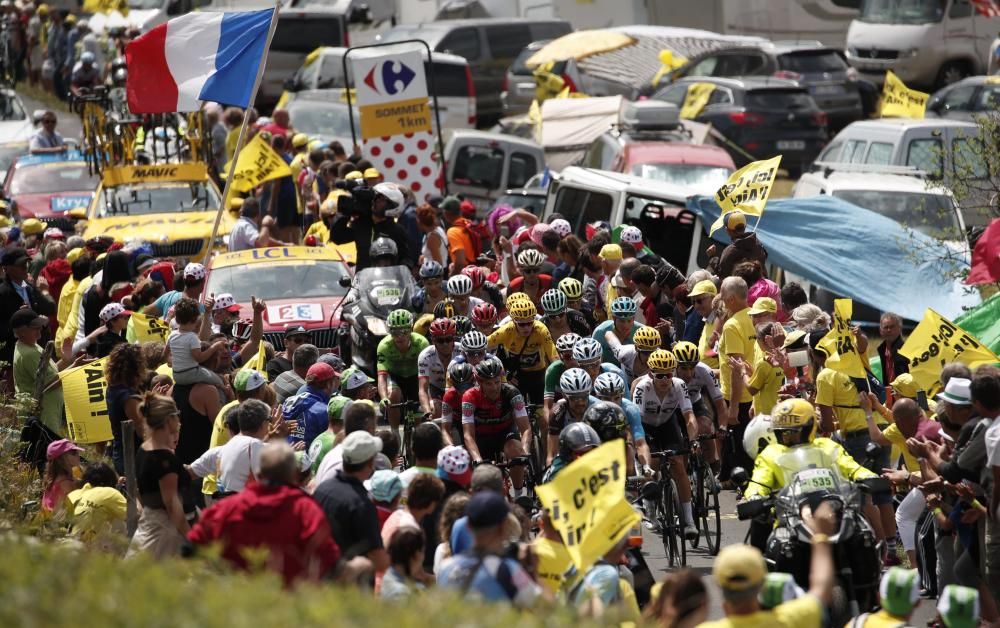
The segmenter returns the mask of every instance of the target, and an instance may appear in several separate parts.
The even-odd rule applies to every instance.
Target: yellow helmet
[[[673,353],[667,350],[662,349],[654,350],[647,360],[647,365],[651,371],[674,371],[677,366],[677,360]]]
[[[509,303],[508,308],[508,312],[513,320],[518,321],[532,321],[536,318],[537,311],[536,307],[529,297],[522,299],[517,299]]]
[[[790,446],[812,442],[815,438],[817,426],[815,409],[811,403],[801,398],[791,398],[778,403],[771,412],[771,418],[772,428],[778,442],[783,445]]]
[[[660,348],[661,342],[661,336],[658,330],[653,327],[643,325],[636,330],[633,336],[633,342],[637,350],[646,351],[654,351]]]
[[[505,303],[505,307],[510,310],[513,304],[518,301],[522,300],[526,300],[530,301],[530,297],[526,293],[522,292],[516,292],[507,296]]]
[[[582,284],[579,280],[571,277],[568,277],[561,280],[558,284],[558,288],[566,295],[568,299],[573,300],[582,298],[583,293]]]
[[[692,366],[699,361],[699,351],[696,345],[687,341],[680,341],[673,348],[673,352],[678,360],[679,363],[683,365],[690,365]]]

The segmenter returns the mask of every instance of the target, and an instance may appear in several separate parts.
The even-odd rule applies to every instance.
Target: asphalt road
[[[80,117],[70,112],[64,103],[61,107],[54,109],[58,120],[57,127],[57,131],[65,137],[70,138],[79,139],[82,132],[82,126]],[[19,93],[29,116],[37,109],[46,109],[50,107],[47,104],[29,97],[23,93]]]

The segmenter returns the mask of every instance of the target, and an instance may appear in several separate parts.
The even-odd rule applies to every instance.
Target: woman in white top
[[[434,260],[446,267],[448,258],[448,242],[446,234],[438,218],[436,210],[429,205],[421,205],[416,211],[418,227],[424,235],[420,263],[430,260]]]

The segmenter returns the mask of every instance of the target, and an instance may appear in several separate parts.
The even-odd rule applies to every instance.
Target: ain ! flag
[[[898,352],[909,359],[909,372],[920,387],[929,393],[938,386],[941,369],[946,364],[952,362],[961,362],[973,369],[982,364],[992,364],[1000,362],[1000,358],[971,334],[928,307],[923,319],[911,333]]]
[[[710,236],[724,225],[725,217],[735,211],[740,211],[747,215],[757,216],[759,221],[776,178],[782,157],[780,155],[771,159],[753,162],[734,172],[726,183],[716,193],[714,198],[721,210],[719,218],[711,225],[709,232]]]
[[[818,345],[827,355],[825,366],[835,371],[841,372],[853,378],[865,378],[867,374],[864,364],[858,351],[854,336],[852,332],[850,319],[853,313],[853,299],[835,299],[834,308],[833,325],[831,329],[820,341]]]

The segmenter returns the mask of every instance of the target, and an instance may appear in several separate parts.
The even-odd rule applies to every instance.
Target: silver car
[[[531,43],[520,52],[506,72],[501,97],[504,116],[520,115],[526,113],[535,97],[536,83],[531,69],[527,67],[526,62],[532,55],[552,40],[542,40]]]

